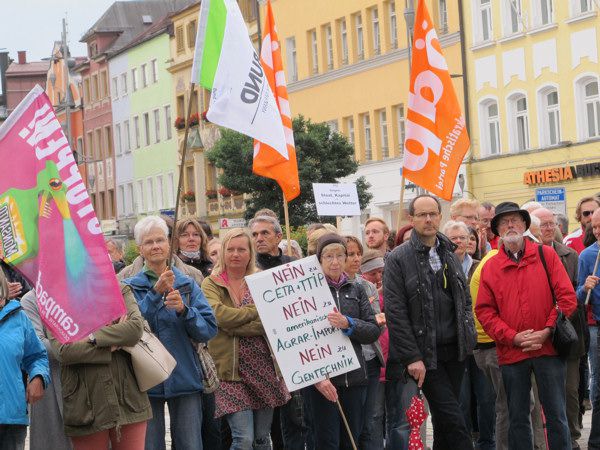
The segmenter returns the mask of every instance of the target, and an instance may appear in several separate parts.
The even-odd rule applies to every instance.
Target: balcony
[[[207,213],[209,217],[219,217],[225,215],[232,215],[241,214],[245,211],[244,194],[240,194],[238,195],[232,195],[227,197],[221,196],[215,199],[207,199]]]

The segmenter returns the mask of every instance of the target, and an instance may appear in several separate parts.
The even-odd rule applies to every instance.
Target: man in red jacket
[[[568,449],[571,444],[565,409],[565,394],[566,362],[556,354],[551,341],[552,330],[555,324],[557,315],[552,296],[553,291],[558,305],[568,317],[576,310],[577,301],[573,287],[557,254],[550,247],[542,246],[547,266],[548,276],[539,256],[539,246],[523,237],[531,222],[528,212],[520,209],[515,202],[503,202],[496,207],[496,213],[491,223],[491,228],[502,240],[503,244],[498,254],[491,258],[483,268],[475,311],[478,319],[486,332],[496,343],[499,363],[507,396],[509,411],[509,446],[511,450],[534,449],[529,414],[531,382],[531,372],[535,374],[540,399],[547,421],[549,449]]]

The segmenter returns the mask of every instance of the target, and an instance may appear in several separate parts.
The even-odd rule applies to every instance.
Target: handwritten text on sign
[[[246,277],[247,282],[288,389],[292,391],[314,384],[319,381],[345,373],[360,367],[350,340],[338,329],[332,328],[326,317],[336,306],[316,256],[306,258]]]

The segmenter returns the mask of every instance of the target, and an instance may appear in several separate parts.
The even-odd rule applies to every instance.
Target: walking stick
[[[600,256],[600,251],[598,251],[595,262],[594,268],[592,274],[593,275],[595,275],[599,264]],[[587,293],[585,303],[586,306],[589,302],[592,290],[591,288]]]
[[[349,438],[352,446],[353,450],[358,450],[357,448],[352,434],[341,404],[338,397],[336,401],[337,406],[342,419]],[[327,374],[327,380],[329,380],[329,374]]]

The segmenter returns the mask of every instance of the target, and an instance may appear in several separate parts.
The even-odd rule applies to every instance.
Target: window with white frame
[[[137,68],[133,68],[131,71],[132,85],[132,91],[134,92],[138,90],[139,84],[138,86]]]
[[[337,119],[332,119],[334,120],[327,121],[326,123],[330,130],[330,136],[338,132],[338,123]]]
[[[147,184],[147,212],[151,212],[155,210],[155,199],[154,182],[153,178],[149,178],[146,180]]]
[[[168,206],[171,207],[175,206],[175,191],[174,178],[174,174],[175,173],[171,172],[167,174],[167,196]]]
[[[591,80],[583,85],[585,118],[587,135],[586,137],[591,138],[600,137],[600,106],[599,85],[598,80]]]
[[[353,117],[348,117],[345,119],[346,123],[347,137],[350,144],[354,145],[355,138],[354,129],[354,124]]]
[[[122,141],[124,145],[123,151],[126,153],[130,152],[131,148],[130,129],[130,125],[129,120],[125,120],[123,125],[124,138]]]
[[[118,186],[117,199],[117,204],[118,216],[120,217],[124,215],[125,213],[125,188],[122,184]]]
[[[476,0],[476,21],[477,29],[475,34],[478,42],[483,42],[488,41],[492,39],[492,15],[491,0]]]
[[[118,77],[113,77],[112,80],[112,96],[113,100],[116,100],[117,99],[119,95],[118,82]]]
[[[334,65],[333,48],[333,43],[332,30],[331,25],[328,24],[325,28],[327,58],[328,70],[332,70]]]
[[[160,210],[164,208],[164,191],[163,176],[161,175],[157,175],[156,178],[156,210]]]
[[[145,209],[144,198],[144,191],[143,180],[138,180],[137,183],[137,198],[135,211],[139,213],[146,211]]]
[[[116,124],[114,128],[115,138],[114,138],[116,149],[116,153],[117,155],[121,155],[123,150],[122,143],[121,130],[121,126],[120,124]]]
[[[502,9],[503,25],[504,35],[510,35],[521,32],[523,29],[523,20],[522,15],[521,0],[505,0],[501,3]]]
[[[362,21],[362,17],[359,12],[355,17],[356,36],[357,42],[357,60],[364,60],[364,39]]]
[[[538,103],[540,106],[540,132],[541,142],[543,146],[549,146],[556,145],[561,140],[560,131],[560,115],[558,91],[553,86],[539,91],[538,98]]]
[[[525,96],[521,94],[516,94],[509,98],[508,106],[510,122],[509,135],[512,152],[518,152],[526,150],[529,148],[529,133],[527,100]]]
[[[532,2],[533,22],[534,26],[542,26],[547,25],[553,22],[553,0],[533,0]]]
[[[148,83],[147,64],[142,64],[141,66],[142,86],[143,88],[147,87]]]
[[[381,154],[382,158],[389,158],[388,132],[387,117],[387,113],[385,109],[379,111],[380,138],[381,140]]]
[[[446,34],[448,31],[448,21],[447,4],[446,0],[439,0],[438,2],[439,22],[439,26],[440,34]]]
[[[313,74],[318,74],[318,47],[317,34],[316,29],[314,29],[308,33],[310,33],[311,50],[311,54],[312,70]]]
[[[396,12],[395,4],[395,0],[391,0],[389,3],[389,9],[390,31],[390,40],[392,49],[396,49],[398,46],[398,28]]]
[[[594,0],[571,0],[571,7],[572,15],[574,16],[587,13],[593,11],[593,4]]]
[[[373,40],[373,51],[375,55],[380,54],[380,29],[379,16],[377,7],[371,8],[371,13]]]
[[[298,81],[297,60],[297,53],[296,48],[295,37],[286,38],[286,49],[288,77],[289,81]]]
[[[400,104],[395,107],[396,121],[396,130],[398,141],[399,151],[401,155],[404,149],[405,135],[405,117],[404,104]]]
[[[342,18],[339,22],[341,48],[342,64],[344,65],[348,64],[349,58],[348,41],[347,28],[346,19]]]
[[[168,105],[164,107],[165,120],[166,138],[168,140],[172,138],[172,134],[171,113],[171,109],[170,105]]]
[[[155,109],[153,112],[154,125],[155,131],[155,143],[156,143],[160,142],[160,134],[161,136],[160,127],[160,114],[159,109]]]
[[[363,124],[365,152],[365,161],[372,161],[372,140],[370,122],[370,117],[368,112],[363,115]]]
[[[134,123],[135,143],[135,149],[140,148],[141,143],[140,134],[140,129],[139,116],[135,116],[134,119]]]
[[[128,91],[127,74],[127,72],[126,72],[122,74],[121,75],[121,84],[120,82],[121,88],[121,96],[123,96],[127,95]]]
[[[499,155],[501,149],[500,142],[499,113],[498,104],[496,100],[487,100],[480,104],[480,130],[481,135],[480,139],[481,145],[481,156]]]
[[[144,130],[144,145],[149,147],[150,143],[150,126],[149,113],[145,113],[143,114],[143,118],[144,124],[143,122]]]
[[[151,63],[151,79],[152,83],[156,83],[158,80],[158,72],[157,61],[156,59],[152,59],[150,65]]]
[[[133,183],[128,183],[127,186],[127,198],[125,212],[128,215],[133,214],[135,211],[135,199],[134,188]]]

